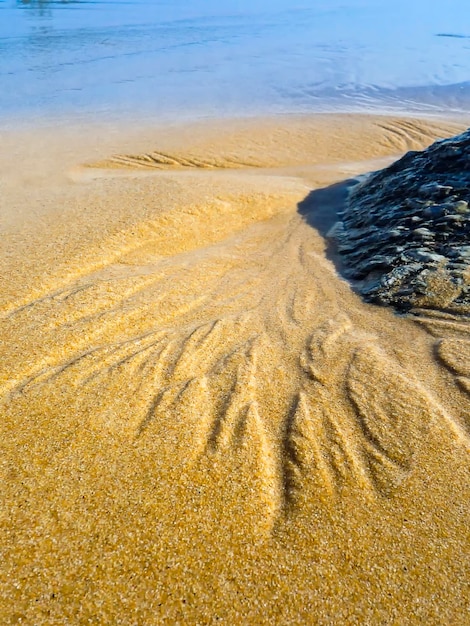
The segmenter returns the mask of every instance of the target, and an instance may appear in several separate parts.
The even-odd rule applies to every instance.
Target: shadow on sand
[[[331,237],[328,237],[328,233],[335,224],[341,217],[341,212],[344,210],[350,188],[357,183],[357,179],[348,179],[324,188],[311,191],[305,199],[298,204],[298,212],[303,218],[305,222],[315,229],[325,238],[326,244],[326,257],[333,262],[338,273],[345,278],[344,271],[344,266],[338,251],[335,239]]]

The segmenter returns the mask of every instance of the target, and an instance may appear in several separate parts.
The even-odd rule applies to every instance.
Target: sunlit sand
[[[1,393],[0,622],[34,624],[462,624],[468,621],[470,457],[470,327],[466,319],[440,314],[407,317],[363,302],[339,273],[334,250],[325,235],[346,199],[350,178],[392,162],[397,156],[463,130],[466,123],[455,120],[326,115],[313,117],[213,122],[178,128],[113,132],[41,130],[3,133],[0,160],[4,178],[1,195],[0,389]]]

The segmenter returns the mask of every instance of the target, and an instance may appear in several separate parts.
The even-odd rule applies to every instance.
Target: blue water
[[[470,111],[470,0],[65,0],[0,0],[0,122],[13,117],[34,118],[73,114],[94,117],[124,116],[169,118],[309,112],[332,110],[368,110],[413,109],[425,111]]]

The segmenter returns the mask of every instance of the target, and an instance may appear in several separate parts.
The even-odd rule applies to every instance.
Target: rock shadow
[[[343,278],[347,279],[344,273],[345,267],[340,256],[334,236],[328,236],[333,227],[341,218],[342,213],[345,208],[350,188],[358,183],[357,179],[352,178],[334,184],[324,188],[312,190],[305,199],[298,204],[298,212],[303,218],[305,222],[315,229],[325,238],[326,244],[326,257],[333,262],[337,271]],[[351,283],[350,279],[347,280]]]

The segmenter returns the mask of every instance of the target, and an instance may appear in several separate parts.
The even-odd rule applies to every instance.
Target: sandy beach
[[[470,322],[443,312],[397,315],[393,309],[366,304],[343,277],[333,242],[327,236],[356,176],[386,166],[408,150],[418,150],[468,127],[465,118],[322,115],[208,121],[162,128],[30,128],[2,131],[0,146],[1,289],[0,294],[0,623],[5,624],[124,624],[469,624],[470,378]]]

